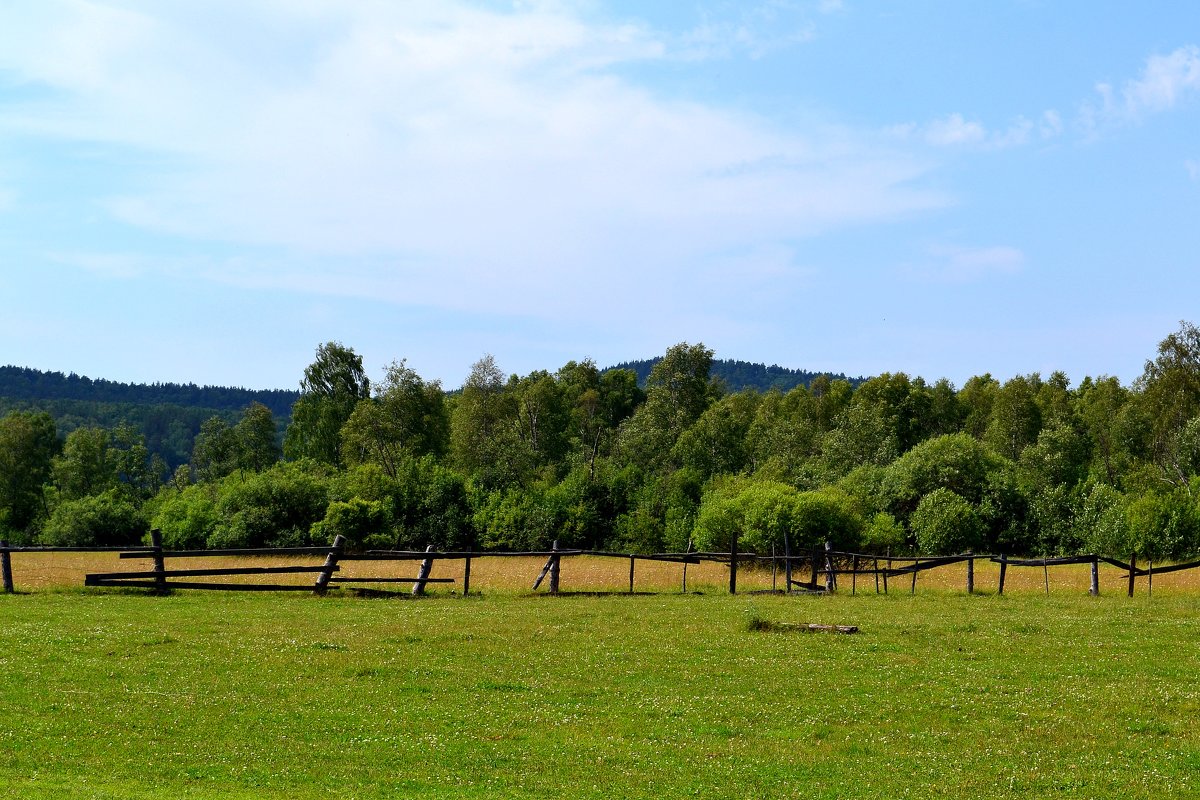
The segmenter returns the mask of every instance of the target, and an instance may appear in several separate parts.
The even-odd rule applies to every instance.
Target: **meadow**
[[[1200,797],[1200,687],[1200,596],[1185,573],[1129,600],[1115,570],[1103,573],[1102,597],[1088,597],[1086,569],[1052,571],[1051,594],[1044,595],[1041,570],[1017,570],[1003,597],[994,595],[994,574],[981,567],[978,596],[966,596],[954,570],[921,576],[917,592],[823,596],[727,595],[719,566],[693,572],[687,595],[679,593],[679,567],[644,573],[645,594],[533,596],[527,591],[538,565],[481,560],[473,581],[484,594],[463,599],[442,585],[426,600],[368,600],[345,596],[179,592],[169,597],[79,587],[73,571],[95,564],[24,554],[14,564],[20,594],[0,596],[0,784],[10,796],[28,798],[208,798],[585,797]],[[622,587],[627,565],[564,560],[564,591]],[[752,620],[859,625],[856,636],[752,630]],[[745,580],[769,585],[769,572]]]

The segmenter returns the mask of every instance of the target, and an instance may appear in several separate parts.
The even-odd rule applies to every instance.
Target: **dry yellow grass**
[[[116,553],[16,553],[11,557],[17,591],[38,591],[82,587],[86,573],[150,570],[150,559],[120,559]],[[562,558],[561,591],[622,592],[628,589],[629,561],[623,558],[580,556]],[[539,557],[479,557],[472,561],[471,591],[529,592],[546,559]],[[295,557],[217,557],[168,559],[167,569],[303,565],[320,565],[323,559]],[[679,563],[636,561],[634,590],[640,592],[681,592],[683,568]],[[339,577],[416,577],[420,563],[413,561],[343,561]],[[967,565],[957,564],[920,573],[917,578],[917,592],[965,592]],[[1090,570],[1086,564],[1048,568],[1050,594],[1087,594]],[[727,592],[728,568],[721,564],[708,562],[688,567],[688,591]],[[1200,594],[1200,569],[1155,576],[1153,587],[1154,594]],[[1005,594],[1044,593],[1046,576],[1041,568],[1008,567]],[[744,592],[784,587],[782,570],[773,578],[770,567],[741,567],[737,587]],[[461,593],[464,561],[435,561],[431,577],[451,577],[455,582],[428,585],[430,594]],[[292,575],[238,576],[196,579],[207,581],[310,585],[316,577],[309,573]],[[979,593],[996,593],[999,565],[981,559],[975,563],[975,587]],[[1128,574],[1110,566],[1100,565],[1101,594],[1125,593]],[[911,592],[911,577],[890,578],[891,593]],[[858,592],[875,592],[875,577],[861,574],[856,581]],[[839,591],[849,593],[852,583],[849,575],[839,576]],[[408,584],[378,584],[371,588],[408,591]],[[1146,577],[1138,577],[1135,592],[1145,594],[1149,586]],[[808,579],[809,570],[796,570],[795,579]]]

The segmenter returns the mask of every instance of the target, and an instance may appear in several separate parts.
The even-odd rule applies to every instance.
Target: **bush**
[[[328,502],[328,481],[324,470],[310,461],[280,463],[258,474],[236,473],[220,481],[217,508],[218,523],[208,538],[207,545],[213,548],[277,546],[300,546],[312,543],[310,531],[314,523],[324,518]]]
[[[115,546],[139,543],[147,527],[146,521],[128,498],[117,489],[111,489],[100,494],[62,502],[57,506],[43,529],[41,540],[43,544],[55,546]]]
[[[788,485],[769,481],[735,480],[711,491],[701,503],[693,535],[700,550],[729,551],[735,531],[739,536],[739,549],[761,553],[783,552],[785,532],[790,547],[798,551],[816,546],[829,539],[840,549],[856,547],[864,523],[850,497],[834,489],[801,492]]]
[[[157,509],[151,520],[152,527],[161,529],[164,546],[171,549],[196,549],[204,547],[220,521],[217,510],[217,493],[215,485],[207,484],[190,485],[181,491],[171,488],[163,489],[155,503]]]
[[[910,525],[915,535],[918,547],[921,553],[940,555],[959,553],[978,547],[983,538],[984,528],[983,522],[975,508],[961,496],[946,488],[938,488],[924,497],[910,517]]]

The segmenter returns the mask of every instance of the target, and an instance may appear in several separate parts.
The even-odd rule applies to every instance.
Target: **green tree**
[[[562,388],[565,402],[569,409],[569,440],[576,453],[587,462],[587,474],[589,481],[595,478],[597,459],[609,454],[611,444],[618,426],[631,415],[644,398],[644,394],[638,386],[636,373],[627,369],[615,369],[601,373],[589,358],[581,362],[570,361],[557,372],[557,380]]]
[[[199,433],[196,437],[192,453],[191,464],[198,480],[205,482],[215,481],[234,472],[245,459],[242,442],[237,430],[226,422],[222,417],[214,415],[204,422]]]
[[[995,394],[991,415],[983,438],[996,452],[1013,461],[1019,458],[1022,450],[1035,441],[1042,427],[1042,416],[1037,400],[1043,384],[1039,375],[1035,373],[1027,376],[1016,376],[1005,383]]]
[[[748,432],[754,420],[760,397],[757,391],[744,391],[724,396],[706,409],[695,423],[686,430],[674,445],[673,459],[684,466],[692,468],[706,478],[723,473],[738,473],[747,468],[750,462],[747,441]]]
[[[35,532],[37,523],[48,511],[44,495],[44,487],[51,475],[52,462],[59,445],[54,423],[50,415],[44,412],[12,412],[0,419],[0,536],[16,542],[29,541]]]
[[[646,386],[646,400],[622,426],[619,443],[621,454],[626,460],[653,468],[672,466],[671,454],[674,444],[722,392],[720,386],[709,377],[714,352],[700,344],[680,343],[668,349],[664,357],[652,369]]]
[[[267,406],[256,401],[251,403],[245,410],[235,429],[240,451],[239,467],[252,472],[261,472],[279,461],[282,454],[278,441],[278,428],[273,414]]]
[[[340,466],[340,431],[360,401],[370,397],[370,383],[363,370],[361,356],[338,342],[328,342],[317,347],[315,361],[305,369],[305,376],[300,385],[301,395],[293,406],[291,422],[285,434],[284,453],[289,459],[310,458],[322,463]]]
[[[1170,334],[1158,344],[1156,358],[1146,361],[1143,374],[1134,385],[1141,396],[1140,400],[1151,422],[1153,457],[1167,481],[1184,488],[1188,483],[1179,462],[1179,434],[1190,420],[1200,415],[1200,328],[1189,322],[1181,321],[1179,330]]]
[[[452,411],[451,424],[451,450],[455,466],[467,474],[486,491],[525,483],[531,478],[538,457],[528,439],[523,439],[518,432],[517,415],[518,404],[516,395],[506,389],[504,376],[491,355],[486,355],[474,364]]]
[[[110,458],[111,432],[101,427],[82,427],[70,432],[66,437],[61,454],[53,460],[53,479],[60,497],[66,500],[73,500],[103,492],[116,487],[117,479],[115,465]]]
[[[386,369],[383,381],[375,387],[374,399],[360,401],[341,430],[341,447],[344,462],[349,465],[376,463],[392,477],[396,476],[401,462],[407,457],[429,455],[441,456],[447,451],[449,440],[449,417],[440,383],[436,381],[427,383],[402,361],[394,362]]]

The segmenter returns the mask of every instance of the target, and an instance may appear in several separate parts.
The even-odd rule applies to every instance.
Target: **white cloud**
[[[938,244],[930,247],[927,252],[927,261],[923,264],[907,267],[905,271],[913,278],[925,282],[961,284],[974,283],[994,276],[1016,274],[1024,268],[1025,260],[1024,253],[1016,247],[1006,246],[968,247],[954,245]]]
[[[1194,159],[1187,159],[1184,163],[1185,168],[1189,177],[1193,181],[1200,181],[1200,160]]]
[[[945,203],[944,197],[916,187],[928,166],[865,134],[831,126],[784,131],[759,118],[698,103],[665,100],[615,73],[613,66],[666,57],[667,44],[641,26],[590,22],[566,9],[541,4],[507,14],[443,0],[397,4],[347,4],[338,0],[213,2],[205,12],[132,0],[121,5],[63,1],[23,14],[0,8],[0,28],[9,32],[0,64],[44,95],[0,115],[0,130],[70,141],[97,141],[165,157],[133,178],[134,189],[104,199],[106,209],[126,223],[168,234],[294,254],[276,261],[215,262],[208,271],[217,279],[362,294],[407,303],[567,315],[626,297],[635,282],[649,304],[733,247],[771,254],[782,243],[840,227],[896,217]]]
[[[979,122],[967,121],[960,113],[953,113],[942,119],[933,121],[926,126],[924,136],[929,143],[938,146],[947,146],[982,143],[987,137],[987,133]]]
[[[1107,82],[1098,83],[1095,88],[1097,98],[1084,104],[1080,115],[1085,129],[1092,129],[1104,122],[1136,122],[1151,114],[1172,110],[1188,95],[1200,89],[1200,47],[1189,45],[1177,49],[1165,55],[1153,55],[1148,58],[1139,76],[1126,82],[1119,90]]]
[[[891,126],[884,131],[887,135],[902,140],[916,138],[931,146],[939,148],[970,148],[988,150],[1006,149],[1027,144],[1035,128],[1034,123],[1023,117],[1016,118],[1006,129],[990,130],[980,122],[966,119],[961,113],[953,113],[946,116],[921,125],[910,123]],[[1057,121],[1052,112],[1047,112],[1037,129],[1044,139],[1057,134],[1047,126]]]

